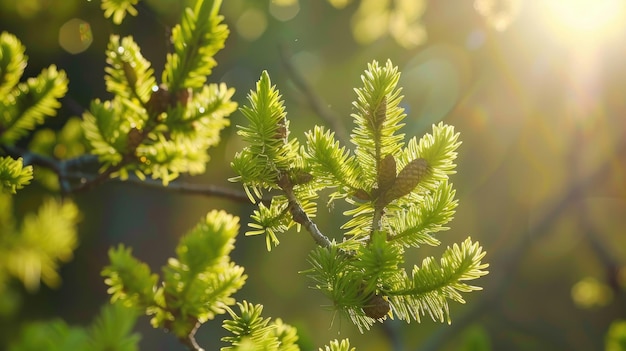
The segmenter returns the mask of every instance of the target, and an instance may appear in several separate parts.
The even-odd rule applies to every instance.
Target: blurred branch
[[[539,322],[531,324],[527,323],[522,323],[503,316],[499,316],[498,321],[504,330],[514,331],[517,333],[524,334],[536,339],[541,340],[550,345],[549,347],[554,350],[568,350],[572,351],[577,350],[590,350],[584,346],[578,344],[576,348],[568,343],[565,333],[561,330],[557,328],[551,328],[544,322]]]
[[[619,281],[619,277],[621,265],[615,257],[614,253],[596,232],[596,230],[592,224],[587,211],[581,210],[580,214],[582,223],[582,229],[587,240],[596,257],[605,269],[605,278],[608,285],[613,291],[616,297],[624,296],[624,292]]]
[[[291,59],[291,53],[285,44],[279,45],[279,52],[281,60],[285,68],[287,73],[297,87],[304,96],[309,105],[312,109],[321,119],[325,121],[334,132],[338,139],[345,143],[349,138],[346,130],[344,126],[341,122],[341,118],[331,110],[329,109],[327,104],[315,93],[304,77],[297,69],[294,65]]]
[[[250,200],[244,192],[213,185],[187,183],[179,181],[170,182],[167,186],[163,186],[161,181],[154,179],[148,179],[142,180],[133,176],[124,181],[148,188],[155,189],[159,189],[183,194],[222,198],[236,202],[246,203],[250,203]],[[264,197],[258,201],[268,205],[269,205],[270,199]]]
[[[58,175],[62,194],[76,193],[89,190],[96,186],[113,179],[109,175],[116,170],[112,168],[102,173],[82,172],[86,168],[95,168],[98,164],[97,156],[91,155],[84,155],[66,160],[60,160],[13,146],[1,145],[2,149],[10,156],[14,158],[22,157],[25,165],[35,165],[49,169]],[[161,181],[153,179],[142,180],[133,176],[124,181],[145,187],[186,194],[222,198],[236,202],[249,203],[249,199],[244,192],[213,185],[203,185],[180,182],[172,182],[164,187]],[[263,198],[260,202],[269,203],[269,199]]]
[[[461,331],[490,310],[499,309],[499,303],[503,296],[504,292],[514,279],[524,256],[531,246],[528,233],[532,233],[535,239],[548,233],[554,219],[561,215],[571,204],[584,196],[582,189],[588,189],[590,185],[597,183],[606,174],[611,174],[611,163],[606,163],[587,176],[575,178],[566,192],[545,211],[543,216],[524,230],[514,234],[513,237],[520,237],[525,238],[518,245],[507,252],[502,252],[494,261],[491,267],[497,267],[497,271],[492,271],[491,275],[496,275],[492,286],[486,287],[484,292],[476,301],[472,301],[465,313],[454,320],[450,326],[438,329],[422,344],[415,350],[422,351],[434,351],[442,349],[446,342],[450,340]],[[516,79],[510,79],[509,83],[516,96],[520,101],[519,105],[524,109],[522,113],[529,116],[531,112],[529,108],[531,99],[522,87],[520,82]],[[507,60],[501,59],[495,61],[497,69],[507,76],[515,76]],[[600,257],[604,254],[608,248],[594,238],[590,238],[594,249]],[[488,39],[487,42],[495,57],[502,57],[502,50],[496,45],[497,41]],[[622,142],[617,148],[616,154],[623,154],[626,150],[626,143]],[[602,261],[606,265],[611,265],[613,260]],[[592,237],[593,233],[587,236]]]
[[[67,160],[61,160],[35,153],[29,151],[18,147],[6,145],[1,145],[2,149],[10,156],[14,158],[22,158],[25,165],[34,165],[49,169],[58,175],[62,194],[66,194],[72,192],[70,180],[85,179],[84,175],[73,171],[76,169],[86,167],[97,164],[97,157],[93,155],[85,155]]]
[[[405,348],[398,325],[396,320],[388,320],[383,323],[377,324],[391,344],[391,349],[394,351],[400,351],[405,350]]]
[[[559,216],[574,202],[583,196],[581,189],[586,189],[591,185],[598,182],[601,177],[610,172],[612,166],[607,163],[586,178],[575,181],[564,195],[549,208],[540,219],[525,230],[516,233],[513,237],[527,238],[510,251],[503,253],[493,262],[492,267],[498,267],[498,272],[492,272],[501,275],[495,277],[495,284],[490,287],[485,287],[485,292],[480,295],[480,299],[471,303],[471,307],[448,327],[440,328],[429,337],[417,350],[422,351],[434,351],[442,349],[444,344],[474,321],[491,309],[497,308],[503,293],[515,277],[524,255],[531,246],[528,233],[532,233],[534,239],[549,232],[549,228],[553,224],[553,220]]]

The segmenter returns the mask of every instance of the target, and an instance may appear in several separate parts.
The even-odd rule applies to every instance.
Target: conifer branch
[[[66,74],[63,70],[58,70],[54,64],[44,69],[37,77],[33,77],[12,87],[11,91],[0,100],[0,141],[4,144],[13,144],[22,137],[44,122],[45,118],[55,116],[57,109],[61,106],[59,99],[64,96],[68,88],[68,82]],[[4,40],[6,36],[1,36],[0,40]]]
[[[94,168],[98,163],[97,157],[93,155],[84,155],[66,160],[62,160],[32,152],[15,146],[1,145],[2,149],[10,156],[14,158],[22,157],[24,165],[35,165],[51,170],[58,176],[62,193],[68,194],[86,191],[106,182],[119,180],[101,176],[101,174],[80,170],[87,168]],[[183,194],[222,198],[228,200],[241,203],[249,203],[249,199],[245,192],[209,184],[195,184],[178,181],[171,182],[165,187],[160,180],[152,179],[141,179],[130,175],[124,182],[135,184],[144,187]],[[269,204],[271,198],[267,197],[260,198],[259,202]],[[72,187],[72,183],[81,182],[78,186]]]
[[[32,166],[24,166],[23,161],[21,158],[14,159],[10,157],[0,157],[0,189],[15,194],[18,189],[22,189],[24,186],[29,184],[33,177],[33,171]]]
[[[102,0],[101,7],[104,12],[105,18],[111,18],[114,23],[118,25],[121,24],[126,15],[136,16],[138,13],[135,7],[139,0]]]

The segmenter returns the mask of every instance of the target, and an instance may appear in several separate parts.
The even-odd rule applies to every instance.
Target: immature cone
[[[426,174],[428,170],[428,164],[425,159],[421,158],[412,161],[403,168],[399,173],[394,183],[384,196],[387,203],[399,198],[408,194],[418,185],[420,181]]]
[[[382,296],[377,295],[373,295],[367,302],[363,309],[364,313],[369,317],[375,319],[379,319],[384,317],[388,314],[390,310],[390,306],[388,301]]]
[[[127,142],[127,148],[130,152],[131,151],[135,150],[143,140],[143,136],[141,131],[139,129],[132,127],[128,133]]]
[[[384,192],[391,188],[394,183],[396,179],[396,162],[394,156],[388,153],[381,161],[379,166],[378,175],[378,185],[379,191]]]
[[[380,128],[385,121],[387,117],[387,98],[385,95],[382,100],[374,112],[373,117],[372,125],[373,124],[376,130],[380,129]]]
[[[286,143],[288,142],[287,137],[288,132],[287,128],[285,124],[280,123],[279,122],[278,127],[274,136],[275,139],[281,139]]]
[[[175,95],[175,101],[172,102],[174,106],[177,102],[178,103],[183,107],[187,107],[188,104],[191,100],[193,93],[192,89],[190,88],[183,88],[179,90],[178,90]]]
[[[293,185],[304,184],[309,182],[313,180],[313,176],[309,173],[303,170],[294,170],[290,175],[291,181]]]
[[[137,80],[137,75],[135,71],[129,62],[124,61],[122,67],[126,78],[130,86],[135,87]]]
[[[157,88],[157,89],[153,91],[146,105],[148,112],[157,115],[167,111],[168,107],[170,106],[171,96],[170,92],[168,91],[166,86],[162,85]]]

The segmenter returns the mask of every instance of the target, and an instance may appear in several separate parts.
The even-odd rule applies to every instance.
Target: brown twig
[[[196,184],[179,181],[170,182],[167,186],[163,186],[162,182],[156,179],[145,179],[143,180],[136,177],[130,177],[124,181],[148,188],[174,192],[191,195],[196,195],[210,197],[217,197],[241,203],[248,203],[251,202],[245,192],[209,184]],[[272,200],[268,197],[264,197],[258,201],[268,205],[269,205]]]
[[[57,174],[61,188],[62,194],[70,194],[89,190],[96,186],[108,181],[115,180],[109,177],[117,169],[111,168],[103,173],[97,174],[81,171],[81,169],[97,166],[99,162],[96,155],[85,155],[66,160],[60,160],[13,146],[2,145],[2,147],[7,154],[14,158],[23,158],[24,164],[41,166],[50,170]],[[177,181],[171,182],[165,187],[160,180],[150,179],[143,180],[131,175],[126,181],[140,186],[185,194],[221,198],[242,203],[250,203],[249,199],[244,192],[213,185],[206,185],[194,184]],[[258,201],[269,204],[270,198],[263,198]]]
[[[331,246],[332,242],[319,230],[317,226],[308,216],[300,204],[293,190],[293,185],[287,174],[280,173],[278,177],[278,184],[285,194],[288,200],[288,208],[292,216],[294,222],[301,224],[310,234],[313,239],[316,243],[318,245],[326,248]]]

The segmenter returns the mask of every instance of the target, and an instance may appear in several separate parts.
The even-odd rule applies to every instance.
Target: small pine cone
[[[293,185],[291,179],[287,173],[282,171],[279,171],[277,179],[277,185],[282,189],[293,189]]]
[[[390,309],[390,305],[386,298],[382,296],[377,295],[373,295],[367,302],[363,309],[364,313],[369,317],[375,319],[380,319],[384,317],[389,313]]]
[[[405,166],[399,173],[393,186],[386,192],[385,197],[386,202],[388,203],[392,201],[408,194],[418,185],[420,181],[426,174],[428,170],[428,164],[425,159],[421,158],[412,161]]]
[[[171,95],[165,86],[162,85],[157,88],[158,89],[153,91],[147,104],[147,108],[149,113],[158,115],[162,113],[167,111],[167,110],[170,105]]]
[[[376,129],[381,129],[380,128],[385,121],[387,117],[387,98],[385,95],[382,100],[378,106],[376,108],[373,115],[373,125],[374,125]]]
[[[124,61],[122,66],[124,73],[125,77],[127,80],[130,86],[135,87],[135,86],[137,82],[137,75],[135,71],[129,62]]]
[[[397,172],[396,169],[396,162],[394,156],[388,153],[381,161],[379,165],[378,174],[378,187],[382,192],[386,191],[391,188],[395,181]]]
[[[278,140],[283,140],[286,144],[288,140],[287,139],[288,132],[287,128],[285,124],[280,123],[279,122],[278,127],[274,136],[274,138]]]
[[[140,143],[142,142],[143,138],[142,133],[139,129],[135,128],[131,128],[128,134],[127,139],[127,149],[130,151],[135,150]]]
[[[184,88],[182,89],[177,91],[175,95],[175,100],[173,103],[174,106],[177,102],[178,103],[183,107],[187,107],[188,104],[191,100],[193,92],[191,88]]]
[[[303,170],[299,169],[292,172],[290,179],[291,178],[292,185],[305,184],[313,180],[313,176],[309,173]]]

